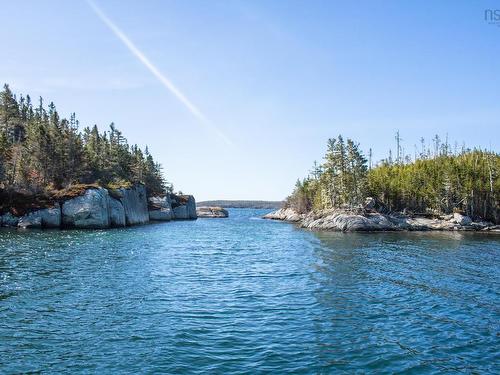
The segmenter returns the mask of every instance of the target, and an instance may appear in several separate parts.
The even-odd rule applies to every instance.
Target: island
[[[294,190],[279,210],[266,214],[264,218],[292,222],[301,227],[313,230],[351,231],[446,230],[464,230],[490,232],[500,232],[500,154],[487,150],[451,147],[447,140],[442,142],[438,136],[433,137],[432,145],[427,146],[422,138],[420,151],[413,156],[405,155],[399,141],[399,133],[396,133],[397,149],[395,159],[390,152],[387,158],[372,166],[370,148],[368,161],[357,142],[340,136],[329,140],[323,164],[314,163],[313,168],[307,177],[297,182]]]

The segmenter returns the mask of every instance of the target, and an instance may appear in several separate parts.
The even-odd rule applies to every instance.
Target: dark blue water
[[[323,373],[384,372],[433,373],[495,373],[500,371],[500,235],[446,233],[318,234],[296,229],[292,225],[256,219],[264,210],[230,210],[230,219],[201,219],[195,222],[177,222],[106,231],[0,231],[0,373],[36,372],[49,373]]]

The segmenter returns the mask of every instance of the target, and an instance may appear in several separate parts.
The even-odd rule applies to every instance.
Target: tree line
[[[426,145],[422,138],[419,150],[416,146],[413,157],[405,153],[398,131],[395,136],[397,150],[395,158],[390,150],[389,156],[372,167],[372,152],[370,148],[368,160],[363,154],[358,143],[340,136],[328,140],[326,153],[322,164],[315,163],[308,176],[302,180],[298,180],[292,194],[287,198],[286,205],[303,213],[315,210],[338,208],[352,208],[362,206],[367,197],[373,197],[389,211],[405,211],[416,214],[447,214],[455,212],[462,212],[472,217],[499,222],[500,216],[500,157],[498,153],[477,148],[472,149],[454,147],[450,147],[448,140],[443,141],[436,135],[431,145]]]
[[[33,193],[38,193],[49,190],[59,190],[74,184],[89,184],[96,183],[102,186],[113,187],[127,186],[137,182],[144,183],[150,194],[160,194],[172,189],[163,177],[161,165],[154,160],[147,147],[143,150],[136,145],[129,145],[126,139],[112,122],[108,130],[101,132],[96,125],[79,130],[79,123],[74,112],[68,119],[60,117],[55,105],[51,102],[46,108],[40,96],[37,106],[33,104],[29,95],[16,97],[6,83],[0,94],[0,189],[25,189]]]

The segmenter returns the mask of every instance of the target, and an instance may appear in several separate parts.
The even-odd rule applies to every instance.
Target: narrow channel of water
[[[500,235],[457,233],[388,233],[370,234],[314,233],[298,229],[288,224],[258,219],[264,210],[232,209],[229,218],[153,224],[123,229],[96,231],[0,231],[0,373],[34,372],[111,373],[121,372],[204,373],[274,373],[386,372],[409,370],[420,372],[499,372],[500,332]]]

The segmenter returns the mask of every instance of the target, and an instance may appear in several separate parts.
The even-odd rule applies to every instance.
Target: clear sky
[[[327,138],[341,134],[357,140],[365,151],[372,147],[376,158],[386,157],[389,148],[394,149],[394,132],[399,129],[407,150],[411,152],[422,136],[429,140],[437,133],[454,141],[500,150],[500,27],[484,21],[484,9],[500,9],[500,3],[493,1],[436,1],[420,2],[398,1],[275,1],[237,0],[115,1],[95,0],[96,7],[85,1],[1,1],[2,33],[0,80],[9,83],[14,91],[55,102],[60,113],[66,116],[74,110],[83,126],[97,124],[103,128],[113,121],[130,142],[149,147],[175,188],[195,195],[197,199],[282,199],[290,192],[296,179],[305,175],[315,160],[321,161]]]

